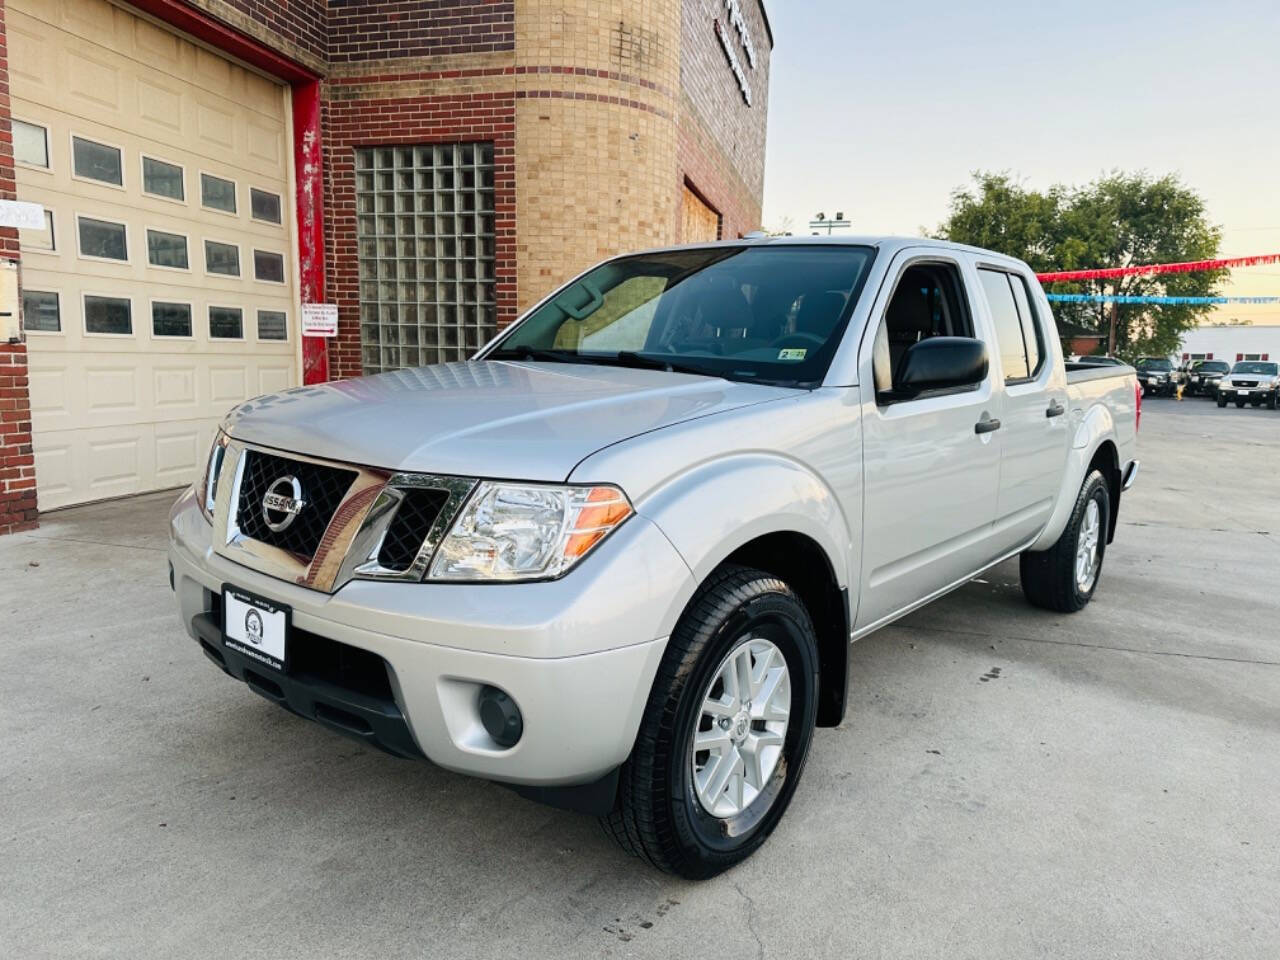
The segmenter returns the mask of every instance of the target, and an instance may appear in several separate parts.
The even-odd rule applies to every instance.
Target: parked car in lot
[[[548,296],[470,360],[287,391],[243,403],[224,419],[201,480],[173,506],[169,560],[182,625],[220,669],[287,709],[389,752],[505,783],[531,798],[599,815],[619,845],[663,870],[708,877],[749,856],[771,833],[797,790],[815,727],[838,725],[845,713],[850,643],[1016,555],[1027,600],[1052,611],[1077,612],[1093,597],[1124,493],[1135,480],[1140,392],[1130,366],[1065,369],[1049,305],[1028,265],[992,252],[919,239],[790,238],[665,249],[607,260]]]
[[[1211,360],[1194,361],[1188,368],[1186,376],[1186,394],[1195,395],[1215,396],[1221,379],[1230,371],[1230,365],[1227,361]]]
[[[1160,357],[1141,357],[1133,364],[1137,372],[1137,378],[1145,395],[1173,396],[1177,386],[1177,376],[1171,359]]]
[[[1242,361],[1234,364],[1229,373],[1221,379],[1217,392],[1218,407],[1224,407],[1233,400],[1238,408],[1243,408],[1247,403],[1256,406],[1266,404],[1269,409],[1276,410],[1280,396],[1280,366],[1276,362],[1258,361]]]

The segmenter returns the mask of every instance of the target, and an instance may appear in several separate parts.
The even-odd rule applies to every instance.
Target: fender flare
[[[700,464],[671,478],[636,504],[636,512],[660,528],[689,566],[695,582],[700,583],[737,549],[759,537],[777,533],[799,533],[816,542],[825,553],[839,588],[846,588],[850,582],[856,537],[834,492],[812,471],[792,459],[773,454],[744,453]],[[731,512],[724,509],[726,496],[738,501]]]
[[[1066,526],[1089,467],[1099,450],[1105,443],[1110,443],[1113,449],[1118,451],[1119,447],[1114,417],[1106,405],[1096,404],[1079,418],[1076,424],[1063,473],[1063,480],[1057,495],[1054,509],[1043,531],[1028,549],[1035,551],[1047,550],[1057,542]],[[1118,513],[1118,485],[1113,485],[1113,496],[1117,499],[1112,508],[1113,519]]]

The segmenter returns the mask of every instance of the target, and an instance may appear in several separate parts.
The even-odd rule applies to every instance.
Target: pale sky
[[[788,216],[797,235],[818,211],[846,213],[855,233],[919,234],[945,218],[951,192],[979,168],[1016,173],[1031,187],[1084,183],[1111,169],[1175,172],[1206,199],[1211,219],[1224,229],[1224,257],[1280,252],[1280,1],[1222,0],[1213,4],[1183,0],[1085,0],[1074,4],[1002,1],[973,4],[919,0],[910,4],[854,3],[849,0],[773,0],[766,3],[774,32],[764,213],[765,227],[775,228]],[[1247,296],[1280,295],[1280,265],[1235,271],[1222,293]],[[1280,324],[1280,305],[1222,307],[1219,316]]]

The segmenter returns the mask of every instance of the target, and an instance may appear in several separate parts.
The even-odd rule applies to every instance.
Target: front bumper
[[[183,627],[225,671],[295,712],[401,756],[422,756],[453,771],[534,788],[590,783],[609,773],[629,755],[670,628],[694,589],[691,573],[664,535],[642,517],[633,517],[568,576],[545,584],[435,584],[352,581],[331,595],[305,588],[235,564],[212,549],[212,530],[189,491],[172,509],[169,554]],[[361,684],[322,668],[296,670],[291,646],[289,675],[255,664],[221,644],[220,599],[223,584],[231,584],[293,608],[291,645],[338,645],[367,661],[356,674],[369,680],[368,656],[381,659],[386,683]],[[476,701],[484,684],[501,688],[516,702],[524,718],[524,734],[514,746],[503,750],[486,735]]]

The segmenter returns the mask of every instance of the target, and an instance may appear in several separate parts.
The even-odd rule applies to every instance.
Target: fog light
[[[523,732],[523,721],[519,708],[507,693],[493,686],[485,685],[480,690],[478,703],[481,722],[492,740],[504,748],[513,747],[520,739]]]

